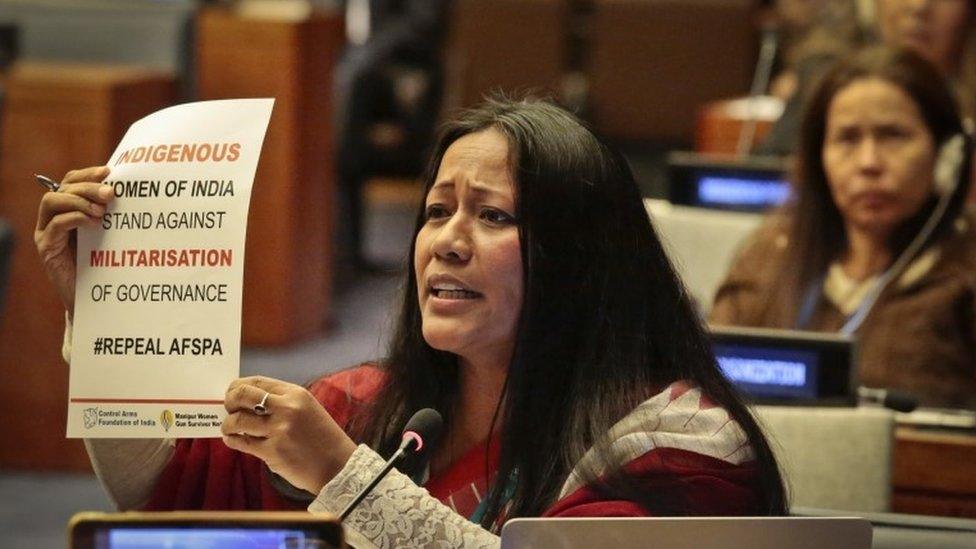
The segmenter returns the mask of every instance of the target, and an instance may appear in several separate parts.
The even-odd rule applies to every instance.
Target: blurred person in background
[[[953,94],[938,68],[912,50],[876,48],[859,53],[831,70],[814,91],[803,119],[793,202],[771,214],[739,252],[725,281],[718,288],[709,321],[714,324],[839,332],[857,336],[860,383],[870,387],[899,389],[916,395],[923,406],[976,407],[976,215],[963,204],[970,185],[971,141],[967,141]]]
[[[783,114],[757,149],[757,153],[784,155],[793,153],[796,149],[803,109],[818,81],[834,63],[853,54],[859,48],[880,43],[890,46],[911,48],[934,63],[951,84],[964,115],[971,118],[976,116],[976,0],[825,0],[820,7],[815,21],[786,55],[787,69],[772,83],[772,93],[787,100]]]
[[[338,232],[340,253],[359,270],[374,271],[379,268],[365,256],[363,186],[368,179],[379,175],[418,176],[433,135],[442,95],[442,48],[447,26],[447,0],[345,0],[347,44],[336,69],[335,82],[336,165],[338,179],[339,213],[346,217]]]

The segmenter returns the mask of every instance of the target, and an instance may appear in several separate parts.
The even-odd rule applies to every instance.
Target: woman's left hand
[[[301,386],[261,376],[236,379],[230,385],[225,395],[225,404],[228,414],[221,427],[224,442],[230,448],[256,456],[265,462],[271,470],[295,486],[317,495],[325,484],[339,472],[357,446],[345,433],[310,392]],[[256,406],[263,403],[264,409]]]

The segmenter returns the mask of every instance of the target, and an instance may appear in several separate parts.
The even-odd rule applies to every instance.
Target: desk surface
[[[976,433],[920,429],[912,427],[901,427],[896,430],[896,443],[893,460],[892,483],[893,489],[892,510],[896,512],[976,518]]]

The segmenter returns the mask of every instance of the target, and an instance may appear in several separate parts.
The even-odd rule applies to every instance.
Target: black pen
[[[37,182],[48,190],[52,192],[57,192],[61,185],[57,182],[43,175],[33,174]]]

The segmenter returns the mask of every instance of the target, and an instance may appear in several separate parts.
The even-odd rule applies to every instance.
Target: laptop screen
[[[744,392],[761,402],[795,404],[851,404],[855,402],[853,359],[853,342],[847,337],[825,333],[742,328],[711,327],[713,347],[719,366],[728,379]]]
[[[277,549],[281,548],[300,549],[308,547],[323,547],[316,532],[293,529],[265,528],[147,528],[116,527],[100,530],[95,537],[94,549],[140,549],[150,547],[183,548],[235,549],[240,547]]]
[[[164,547],[172,549],[191,548],[211,548],[216,549],[245,547],[260,549],[300,549],[311,548],[322,549],[343,547],[341,527],[338,521],[331,516],[304,512],[139,512],[117,513],[80,513],[74,516],[69,524],[69,546],[73,549],[131,549],[153,547]]]
[[[643,549],[649,547],[673,549],[724,549],[741,547],[752,549],[807,549],[829,547],[833,549],[871,549],[871,523],[859,518],[819,517],[817,522],[806,517],[692,517],[624,518],[612,517],[608,518],[517,518],[507,521],[501,532],[501,549],[545,548],[582,549],[609,547],[616,549]]]

